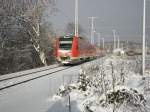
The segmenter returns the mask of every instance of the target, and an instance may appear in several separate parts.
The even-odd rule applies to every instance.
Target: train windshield
[[[63,50],[70,50],[72,46],[72,42],[73,38],[60,38],[60,43],[59,48]]]
[[[70,50],[72,46],[72,44],[60,44],[60,47],[59,48],[63,50]]]

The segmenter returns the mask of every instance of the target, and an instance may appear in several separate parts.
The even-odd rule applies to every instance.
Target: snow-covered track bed
[[[34,69],[27,70],[14,73],[2,75],[0,77],[0,82],[12,79],[19,77],[20,77],[32,74],[44,71],[59,67],[58,65],[52,65],[50,66],[42,67]]]
[[[37,79],[45,76],[52,75],[54,73],[62,71],[70,68],[70,66],[65,67],[61,66],[63,67],[57,65],[53,65],[51,66],[43,67],[36,69],[29,70],[15,73],[5,75],[1,76],[0,77],[0,91],[14,86],[21,84]]]

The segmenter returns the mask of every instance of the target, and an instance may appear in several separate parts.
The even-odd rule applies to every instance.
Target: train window
[[[72,46],[72,44],[73,38],[60,38],[60,43],[59,48],[62,50],[70,50]]]
[[[70,43],[60,43],[59,49],[60,48],[62,50],[70,50],[72,46],[72,44]]]

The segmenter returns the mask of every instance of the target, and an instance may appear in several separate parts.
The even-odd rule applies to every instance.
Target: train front
[[[57,59],[60,63],[65,64],[72,64],[72,49],[73,37],[71,36],[62,36],[57,40],[59,41],[58,44],[58,50]]]

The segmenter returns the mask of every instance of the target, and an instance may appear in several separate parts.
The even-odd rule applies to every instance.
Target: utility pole
[[[101,41],[100,40],[102,39],[103,45],[103,50],[105,45],[104,38],[102,38],[101,37],[100,33],[96,33],[98,36],[98,42],[100,47],[100,43]]]
[[[142,52],[143,50],[142,55],[142,74],[144,77],[145,73],[145,32],[146,18],[146,0],[144,0],[143,5],[143,48]]]
[[[126,49],[128,52],[128,43],[129,43],[127,39],[126,44]]]
[[[100,48],[100,42],[101,34],[100,33],[96,33],[98,36],[98,44]]]
[[[113,30],[114,40],[113,38],[114,44],[114,51],[116,47],[116,30]]]
[[[95,39],[95,35],[96,31],[93,31],[93,35],[92,42],[93,40],[93,45],[96,44],[95,41],[96,37]]]
[[[91,44],[94,44],[94,38],[93,40],[94,36],[94,20],[98,17],[92,17],[94,16],[90,17],[87,17],[91,19]]]
[[[147,57],[148,45],[146,40],[145,42],[145,47],[146,45],[145,50],[145,57]]]
[[[78,0],[75,0],[75,36],[78,37]]]
[[[120,46],[120,40],[118,35],[118,39],[117,37],[118,41],[118,43],[117,47],[119,50]]]
[[[105,45],[104,44],[105,44],[104,39],[105,38],[101,38],[103,42],[103,43],[103,50]]]
[[[97,40],[95,37],[95,35],[96,31],[94,29],[93,34],[92,42],[93,40],[93,46],[95,44],[96,46],[97,42],[96,44]],[[95,41],[96,39],[96,43]]]

